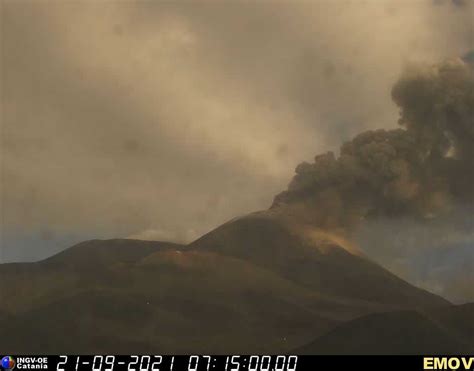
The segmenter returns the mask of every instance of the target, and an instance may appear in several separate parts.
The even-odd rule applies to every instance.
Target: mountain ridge
[[[111,239],[83,242],[45,260],[33,263],[12,263],[0,265],[0,289],[10,299],[2,309],[6,315],[0,316],[0,327],[12,329],[12,336],[0,339],[0,348],[12,353],[47,353],[53,351],[80,353],[149,352],[186,353],[284,353],[327,333],[341,324],[372,313],[406,309],[415,310],[452,306],[446,300],[410,285],[356,252],[337,245],[335,240],[307,239],[299,235],[280,219],[261,213],[238,218],[228,222],[188,245],[149,241]],[[42,339],[34,345],[23,340],[32,337]]]

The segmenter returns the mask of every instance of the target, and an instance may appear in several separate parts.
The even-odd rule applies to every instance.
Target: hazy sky
[[[274,195],[286,188],[297,164],[339,144],[364,129],[397,127],[398,112],[390,97],[390,89],[407,61],[435,61],[463,54],[473,47],[472,1],[393,0],[280,2],[196,1],[43,1],[1,0],[1,69],[2,73],[1,160],[1,248],[3,260],[32,260],[85,238],[128,237],[189,241],[232,217],[270,206]]]

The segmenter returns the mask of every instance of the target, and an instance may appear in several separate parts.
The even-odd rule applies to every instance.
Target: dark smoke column
[[[474,106],[474,81],[472,65],[457,58],[432,66],[408,66],[392,90],[392,99],[400,108],[400,129],[363,132],[341,146],[339,157],[331,152],[316,156],[313,163],[302,163],[297,166],[296,173],[287,190],[276,196],[272,208],[284,210],[306,222],[322,228],[350,228],[366,218],[408,216],[423,218],[432,218],[449,212],[460,204],[464,206],[473,204]]]

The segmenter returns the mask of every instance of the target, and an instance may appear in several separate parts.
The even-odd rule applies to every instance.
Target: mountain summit
[[[336,234],[296,226],[271,212],[260,212],[232,220],[188,245],[132,240],[94,240],[81,243],[45,260],[34,263],[0,264],[0,290],[9,300],[3,305],[0,324],[12,336],[0,338],[0,347],[9,353],[46,353],[56,352],[91,353],[150,352],[173,353],[271,353],[286,352],[308,343],[346,322],[367,314],[402,310],[425,311],[434,307],[450,307],[446,300],[411,285],[374,263]],[[24,339],[38,339],[30,343]]]

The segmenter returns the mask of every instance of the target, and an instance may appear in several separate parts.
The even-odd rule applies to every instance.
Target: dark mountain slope
[[[314,341],[296,350],[297,354],[471,354],[474,350],[474,303],[457,306],[453,306],[425,312],[407,311],[371,314],[342,324]]]
[[[242,260],[205,252],[165,250],[153,254],[134,264],[109,267],[100,274],[78,280],[75,271],[56,273],[57,281],[51,279],[47,285],[41,285],[41,294],[32,300],[30,295],[10,293],[13,318],[1,325],[12,329],[12,336],[0,339],[0,347],[13,353],[62,351],[67,352],[113,352],[120,345],[136,352],[148,349],[157,352],[252,352],[281,352],[316,333],[326,331],[340,321],[367,312],[367,307],[358,303],[340,302],[326,298]],[[41,338],[42,342],[26,343],[24,338]],[[34,289],[24,287],[24,292],[33,293]]]
[[[59,298],[63,295],[67,295],[72,290],[94,287],[100,283],[104,283],[119,287],[127,278],[125,272],[121,272],[122,268],[126,270],[127,266],[156,251],[179,247],[179,245],[163,242],[156,242],[129,240],[93,240],[83,242],[73,246],[56,255],[42,261],[31,263],[9,263],[0,265],[0,293],[10,298],[2,306],[3,310],[10,313],[16,313],[27,310],[31,307],[48,301],[52,298]]]
[[[296,228],[270,213],[255,213],[243,218],[232,221],[221,226],[191,244],[190,248],[206,251],[211,251],[244,259],[271,270],[296,283],[326,295],[366,301],[390,307],[408,308],[444,305],[448,303],[444,299],[411,285],[374,263],[336,236],[321,231]]]
[[[0,265],[0,292],[9,299],[3,303],[0,328],[10,329],[11,336],[0,338],[0,348],[9,353],[128,353],[132,352],[189,353],[279,353],[288,351],[325,333],[342,323],[369,313],[406,308],[425,308],[450,305],[445,300],[410,285],[360,255],[343,241],[330,234],[299,231],[272,216],[256,214],[229,222],[188,246],[167,243],[127,240],[86,241],[42,262]]]

